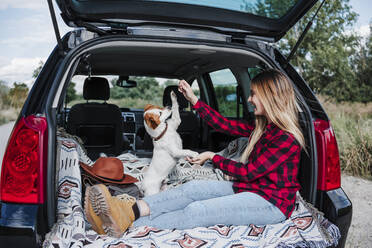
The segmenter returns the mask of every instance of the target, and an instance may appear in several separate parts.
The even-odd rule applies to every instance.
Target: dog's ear
[[[154,106],[151,104],[146,104],[144,108],[144,112],[145,112]]]
[[[160,121],[159,116],[151,113],[147,113],[144,118],[146,123],[150,128],[155,129],[157,128],[160,123]]]

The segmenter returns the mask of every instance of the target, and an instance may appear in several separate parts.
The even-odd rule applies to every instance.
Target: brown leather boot
[[[84,211],[88,221],[92,226],[92,229],[98,233],[99,234],[105,234],[104,230],[102,226],[102,221],[99,216],[97,216],[93,210],[92,206],[90,202],[91,202],[90,198],[92,198],[90,191],[91,187],[87,187],[85,193],[84,207]]]
[[[120,203],[130,220],[133,222],[135,221],[135,215],[132,207],[136,202],[136,198],[127,194],[124,194],[120,195],[114,196]]]
[[[99,216],[102,221],[102,228],[107,235],[119,238],[128,228],[133,223],[134,219],[134,214],[132,208],[134,203],[120,199],[116,197],[112,197],[109,191],[105,185],[99,184],[91,187],[90,191],[90,195],[89,199],[93,210],[95,214]]]

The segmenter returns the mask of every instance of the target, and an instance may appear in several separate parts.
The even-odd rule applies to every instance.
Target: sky
[[[33,82],[32,75],[33,70],[37,67],[40,61],[46,61],[46,60],[56,44],[56,39],[47,3],[47,0],[0,0],[0,80],[5,80],[10,87],[14,82],[24,82],[30,86]],[[354,29],[362,35],[367,35],[369,31],[369,22],[372,21],[371,0],[350,0],[350,4],[359,17]],[[61,35],[71,30],[63,21],[60,17],[58,7],[54,4]]]

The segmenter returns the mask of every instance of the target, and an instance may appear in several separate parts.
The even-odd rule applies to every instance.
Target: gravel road
[[[347,248],[368,247],[372,247],[372,181],[366,180],[356,177],[346,175],[342,175],[342,187],[346,193],[349,197],[353,204],[353,216],[351,225],[347,239],[346,246]],[[4,151],[10,134],[13,128],[14,122],[13,122],[0,126],[0,165],[3,158]],[[0,169],[1,172],[1,166]]]
[[[366,247],[372,248],[372,181],[362,179],[357,177],[342,175],[342,182],[341,180],[342,187],[350,199],[353,205],[353,213],[352,222],[349,231],[345,248],[346,247],[349,248],[368,248]]]
[[[14,124],[14,122],[10,122],[6,124],[0,126],[0,166],[2,163],[2,161],[5,150],[8,140],[10,134],[13,128]],[[1,170],[1,165],[0,167],[0,172]]]

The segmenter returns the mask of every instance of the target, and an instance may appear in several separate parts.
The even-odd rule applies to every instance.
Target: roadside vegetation
[[[343,172],[350,175],[357,176],[372,180],[372,102],[367,103],[353,102],[346,102],[338,103],[334,100],[324,97],[318,97],[321,101],[323,106],[328,114],[337,139],[340,156],[340,164]]]
[[[0,80],[0,125],[16,119],[21,108],[27,96],[29,90],[26,84],[22,83],[14,83],[12,87],[8,87],[5,82]]]

